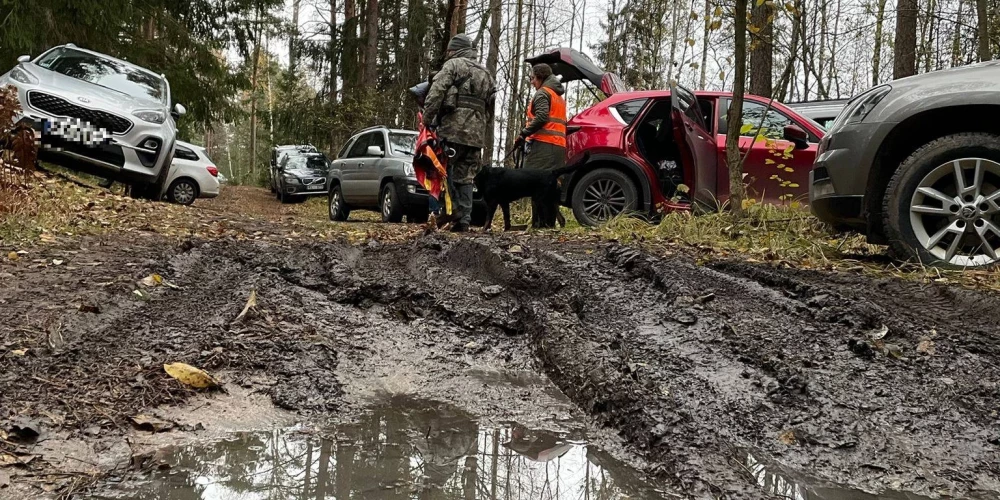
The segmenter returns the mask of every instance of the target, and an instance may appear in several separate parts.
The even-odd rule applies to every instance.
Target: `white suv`
[[[18,65],[0,77],[0,86],[12,85],[17,88],[23,117],[31,120],[41,135],[40,157],[72,169],[131,185],[134,193],[154,199],[161,193],[173,158],[176,135],[176,119],[186,111],[181,104],[171,107],[170,87],[165,77],[125,61],[68,44],[52,48],[33,60],[28,56],[20,56]]]

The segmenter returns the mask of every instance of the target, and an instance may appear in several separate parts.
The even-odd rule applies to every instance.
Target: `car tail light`
[[[207,168],[208,172],[214,177],[218,177],[218,169],[214,166],[209,165]]]

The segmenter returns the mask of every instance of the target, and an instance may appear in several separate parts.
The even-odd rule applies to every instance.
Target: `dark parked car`
[[[320,153],[286,154],[277,166],[277,197],[282,203],[301,202],[312,196],[328,195],[327,180],[330,170],[330,162],[324,154]]]
[[[429,216],[427,191],[418,184],[412,164],[417,135],[415,131],[390,129],[383,126],[377,126],[358,131],[343,146],[329,173],[329,219],[336,221],[346,220],[353,209],[376,210],[381,214],[383,222],[401,222],[406,215],[408,222],[425,222]]]
[[[852,99],[823,138],[810,177],[811,208],[818,217],[840,228],[860,230],[870,242],[889,245],[896,254],[926,263],[955,268],[980,267],[996,264],[1000,253],[1000,125],[995,118],[1000,110],[1000,62],[992,62],[928,73],[877,86]]]
[[[320,152],[313,145],[280,145],[273,148],[271,152],[271,156],[269,164],[269,174],[270,179],[269,184],[272,193],[277,193],[277,188],[279,180],[278,166],[285,157],[290,154],[295,155],[300,155],[308,153],[316,153]]]
[[[607,98],[570,119],[567,127],[568,161],[575,161],[588,151],[592,155],[583,168],[564,178],[564,205],[571,207],[577,220],[583,225],[597,225],[625,211],[644,213],[690,209],[693,201],[712,210],[729,197],[728,169],[725,159],[725,134],[731,93],[701,91],[693,92],[677,86],[669,90],[627,91],[618,76],[600,69],[586,56],[574,49],[562,48],[528,59],[529,63],[549,63],[564,82],[578,80],[600,89]],[[751,196],[775,203],[787,203],[793,199],[806,197],[808,173],[823,131],[816,123],[765,97],[746,95],[742,120],[744,135],[738,143],[747,156],[744,169],[748,176]],[[678,189],[681,183],[689,189]]]

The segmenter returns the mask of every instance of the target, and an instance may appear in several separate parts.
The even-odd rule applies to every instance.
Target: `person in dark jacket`
[[[457,203],[452,230],[458,232],[468,231],[472,212],[473,180],[481,165],[481,149],[485,147],[487,127],[492,125],[495,101],[495,85],[492,75],[476,59],[476,52],[469,37],[464,34],[458,34],[447,45],[447,59],[441,69],[434,77],[426,98],[423,120],[425,126],[436,127],[437,134],[445,142],[447,150],[454,150],[454,156],[449,155],[447,164],[449,188]]]
[[[566,104],[563,97],[565,90],[559,79],[554,75],[551,67],[546,64],[533,65],[531,83],[536,90],[529,104],[527,115],[528,120],[517,141],[517,146],[522,147],[525,155],[524,168],[555,170],[566,166],[566,129],[567,117]],[[532,227],[550,227],[551,221],[544,221],[538,217],[539,207],[533,206]]]

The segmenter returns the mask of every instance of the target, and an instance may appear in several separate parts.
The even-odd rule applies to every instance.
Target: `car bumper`
[[[328,189],[325,181],[319,189],[309,189],[310,186],[299,184],[294,185],[286,183],[282,184],[282,189],[285,194],[291,196],[301,196],[305,197],[318,196],[324,196],[328,195]]]
[[[409,209],[427,209],[429,204],[430,195],[428,191],[418,183],[415,177],[401,176],[394,176],[392,180],[395,186],[398,186],[397,190],[397,195],[401,204]]]
[[[847,126],[825,137],[821,143],[820,149],[809,175],[809,201],[812,212],[821,220],[837,227],[855,228],[863,230],[866,226],[864,208],[871,161],[864,157],[872,137],[881,124],[869,124],[861,123]]]
[[[47,89],[26,88],[22,85],[17,85],[18,95],[22,110],[16,121],[28,120],[39,134],[41,146],[39,153],[41,159],[64,165],[75,170],[127,183],[149,183],[155,181],[172,156],[167,148],[172,148],[175,140],[175,133],[169,124],[156,124],[144,122],[136,117],[129,117],[119,110],[101,110],[130,121],[132,125],[122,134],[105,133],[109,137],[96,143],[91,143],[53,132],[52,124],[66,121],[73,118],[53,114],[31,106],[28,99],[28,92],[35,91],[49,93]],[[152,148],[144,146],[149,141],[155,142],[156,146]]]

